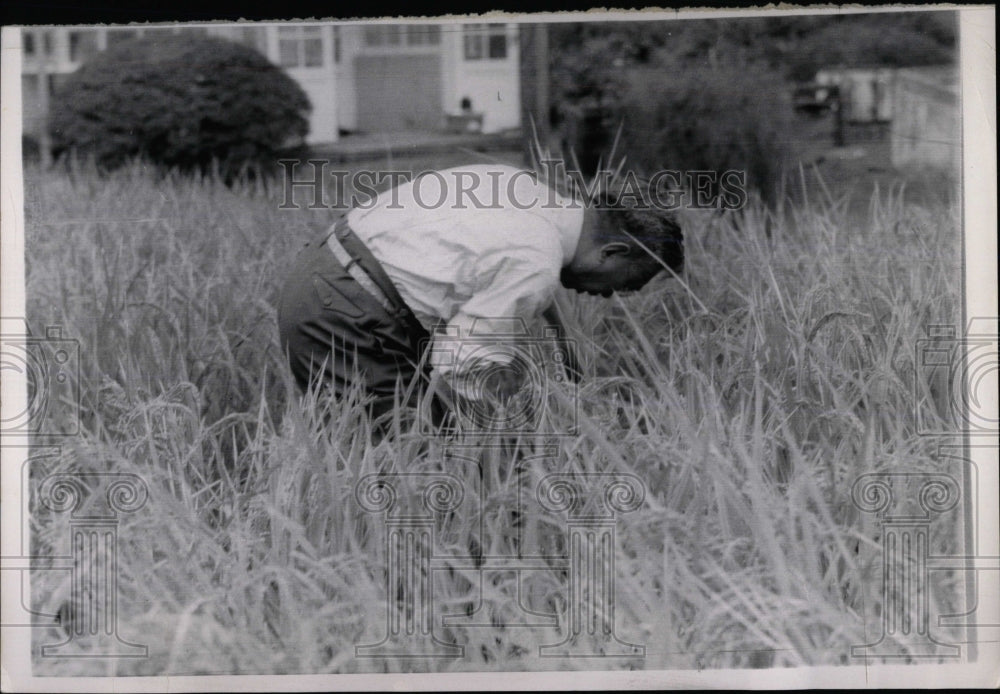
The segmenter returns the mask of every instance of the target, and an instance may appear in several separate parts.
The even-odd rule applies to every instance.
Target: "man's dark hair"
[[[684,260],[683,233],[674,213],[650,204],[649,196],[650,190],[647,180],[633,178],[632,182],[639,181],[638,187],[617,182],[610,183],[597,192],[592,202],[597,207],[601,220],[602,240],[627,242],[631,249],[629,255],[635,259],[635,269],[629,279],[629,288],[639,289],[665,266],[678,273],[682,270]]]

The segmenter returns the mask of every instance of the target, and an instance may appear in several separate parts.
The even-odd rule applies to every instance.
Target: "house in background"
[[[838,87],[842,106],[844,119],[849,123],[888,123],[892,118],[893,113],[892,96],[892,83],[895,69],[884,67],[839,67],[818,70],[815,80],[818,85]]]
[[[959,172],[961,164],[961,117],[958,73],[952,66],[900,69],[895,76],[893,95],[895,115],[891,131],[891,149],[892,165],[898,168],[911,167],[933,168],[946,171]]]
[[[951,64],[903,68],[873,67],[830,68],[818,71],[813,87],[837,87],[843,124],[850,127],[849,140],[888,140],[892,166],[898,169],[927,167],[954,172],[959,171],[961,151],[961,118],[958,71]]]
[[[36,136],[42,131],[50,93],[91,55],[130,38],[162,32],[213,35],[250,45],[287,71],[302,87],[312,102],[308,143],[336,142],[342,132],[384,133],[407,131],[437,131],[445,128],[448,114],[474,114],[484,134],[521,127],[518,34],[517,24],[284,23],[267,25],[246,23],[193,26],[58,27],[22,29],[22,105],[24,134]]]

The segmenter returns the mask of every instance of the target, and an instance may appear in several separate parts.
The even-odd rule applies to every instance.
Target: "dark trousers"
[[[421,353],[430,336],[405,305],[383,270],[342,219],[333,230],[351,255],[391,300],[391,310],[385,307],[352,277],[326,244],[329,232],[306,245],[289,268],[279,297],[278,324],[282,348],[287,352],[292,373],[301,389],[332,387],[338,396],[343,396],[358,378],[365,392],[373,396],[372,415],[377,417],[391,410],[396,402],[409,391],[411,400],[403,404],[414,404],[414,396],[426,386],[430,370],[421,363]]]

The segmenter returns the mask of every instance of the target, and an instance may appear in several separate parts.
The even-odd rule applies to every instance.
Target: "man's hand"
[[[477,362],[460,371],[453,371],[444,377],[436,369],[433,381],[446,397],[450,400],[448,404],[453,406],[453,402],[457,398],[474,401],[490,401],[496,403],[507,403],[522,389],[524,382],[524,374],[512,364],[504,364],[477,359]]]
[[[524,375],[517,369],[510,365],[497,365],[491,367],[490,372],[482,382],[483,395],[487,398],[503,404],[508,403],[521,388],[524,380]]]

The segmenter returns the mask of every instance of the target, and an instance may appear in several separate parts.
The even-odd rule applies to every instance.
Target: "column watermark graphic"
[[[851,496],[853,503],[863,512],[876,514],[881,526],[880,548],[881,554],[881,632],[873,643],[852,646],[851,655],[856,658],[958,658],[962,649],[957,645],[940,642],[932,633],[929,572],[938,560],[930,551],[931,524],[935,517],[956,507],[962,495],[960,483],[949,475],[938,473],[886,473],[863,474],[853,485]]]
[[[615,618],[615,554],[617,547],[615,537],[617,514],[635,511],[641,506],[645,496],[645,488],[640,478],[630,474],[602,473],[560,473],[546,476],[538,486],[536,494],[541,505],[552,512],[565,514],[567,543],[569,547],[568,566],[570,583],[565,624],[565,639],[559,643],[540,647],[540,657],[609,657],[618,656],[641,657],[645,655],[645,646],[624,641],[617,636]]]
[[[979,615],[984,592],[995,586],[1000,563],[995,547],[980,546],[979,522],[989,497],[979,486],[980,470],[972,453],[979,450],[996,452],[995,438],[1000,429],[995,406],[1000,360],[997,317],[972,317],[961,332],[953,325],[930,325],[915,348],[914,414],[918,435],[938,441],[934,467],[930,470],[873,472],[858,476],[851,489],[852,504],[879,524],[877,548],[880,578],[879,631],[871,642],[851,646],[852,658],[899,660],[956,660],[965,656],[971,658],[984,629],[1000,629],[1000,625]]]
[[[514,553],[458,556],[437,546],[439,529],[466,500],[467,491],[458,477],[444,473],[385,473],[366,476],[355,485],[355,497],[364,511],[383,515],[385,544],[385,636],[380,641],[356,646],[356,658],[464,658],[465,646],[439,638],[438,628],[451,630],[517,627],[546,628],[560,637],[537,647],[539,658],[643,658],[646,646],[619,638],[615,618],[615,557],[617,546],[615,529],[619,516],[639,509],[645,497],[645,486],[634,474],[602,473],[581,474],[563,473],[546,474],[534,487],[531,499],[550,514],[549,521],[560,523],[562,553],[546,555]],[[433,572],[457,568],[480,575],[479,591],[482,596],[482,576],[491,572],[515,572],[518,588],[512,609],[524,618],[517,622],[491,620],[479,614],[479,608],[461,614],[444,614],[435,604]],[[521,600],[521,574],[542,571],[564,576],[564,609],[547,613],[524,605]],[[484,503],[471,500],[481,514]],[[519,515],[525,507],[519,500]]]
[[[20,597],[21,610],[5,614],[2,626],[44,630],[47,634],[54,626],[66,639],[43,644],[40,651],[41,658],[146,658],[149,651],[145,645],[132,642],[119,632],[118,590],[119,566],[118,531],[122,514],[138,513],[148,501],[148,487],[141,478],[131,473],[60,472],[46,475],[37,483],[31,483],[32,469],[37,470],[61,457],[60,447],[44,446],[33,448],[21,470],[22,523],[19,554],[3,556],[4,590],[14,590]],[[51,552],[33,547],[28,522],[33,506],[37,512],[44,509],[53,524],[68,515],[66,540]],[[42,608],[34,606],[28,586],[29,576],[42,573],[63,575],[62,589],[55,591]]]
[[[139,476],[129,473],[66,473],[51,474],[40,485],[40,502],[49,510],[58,513],[69,512],[71,588],[68,602],[62,606],[60,614],[68,623],[61,624],[68,638],[60,643],[43,645],[41,651],[42,657],[93,658],[144,658],[148,656],[148,646],[127,641],[118,632],[118,536],[119,514],[139,511],[148,500],[148,487]]]
[[[38,608],[32,603],[30,585],[32,576],[47,572],[69,576],[73,568],[71,556],[32,551],[30,500],[34,497],[31,484],[31,471],[59,458],[62,449],[58,446],[45,446],[11,445],[5,444],[2,449],[10,454],[19,450],[26,452],[26,459],[20,467],[19,484],[20,508],[3,507],[6,522],[17,523],[17,545],[12,547],[7,547],[0,563],[0,578],[4,595],[18,595],[18,600],[5,602],[1,626],[23,628],[48,628],[58,623],[59,615],[56,609],[48,611]]]
[[[461,657],[465,651],[462,647],[442,642],[434,633],[432,559],[435,543],[435,529],[439,517],[456,508],[462,501],[464,490],[460,480],[444,473],[398,473],[368,475],[355,485],[355,498],[366,512],[383,514],[385,528],[386,596],[386,636],[377,643],[356,646],[355,653],[358,658],[410,658]],[[410,499],[404,497],[409,488],[416,492]]]
[[[0,337],[3,378],[26,385],[24,405],[5,403],[1,428],[4,452],[24,451],[27,457],[20,470],[18,519],[20,526],[17,553],[3,556],[4,588],[18,594],[17,609],[5,611],[2,626],[42,630],[47,635],[54,627],[64,639],[41,644],[40,658],[147,658],[149,648],[122,635],[119,629],[119,556],[118,533],[122,515],[140,511],[150,496],[145,481],[133,473],[60,470],[66,451],[66,438],[80,435],[80,345],[57,325],[46,326],[40,334],[32,332],[24,319],[4,319]],[[61,587],[40,601],[32,596],[31,577],[43,575],[61,580]],[[44,535],[33,536],[32,525],[45,524]],[[60,532],[64,520],[66,535]]]

